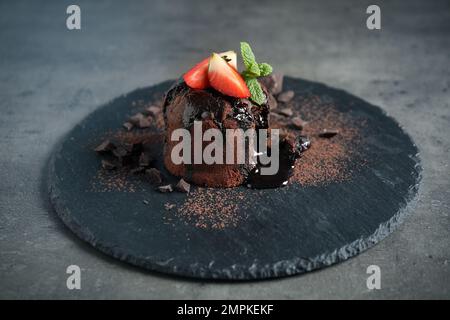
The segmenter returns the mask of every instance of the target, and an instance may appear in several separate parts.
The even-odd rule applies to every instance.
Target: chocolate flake
[[[150,165],[150,158],[147,153],[142,152],[139,158],[139,166],[144,167],[146,167]]]
[[[296,128],[301,130],[305,126],[306,122],[304,121],[299,117],[295,117],[291,119],[291,122],[292,126]]]
[[[138,123],[139,128],[147,128],[151,126],[151,118],[147,117],[144,117],[140,119]]]
[[[110,140],[106,140],[104,141],[94,149],[97,152],[105,152],[112,151],[115,147],[115,146]]]
[[[260,78],[259,81],[265,85],[265,86],[271,94],[275,95],[279,94],[282,90],[283,84],[283,80],[284,76],[280,73],[272,73],[271,75],[264,77]]]
[[[107,170],[112,170],[116,168],[117,166],[116,164],[108,160],[102,159],[101,163],[102,167],[103,168]]]
[[[123,122],[123,127],[129,131],[133,128],[133,124],[130,122],[125,122],[124,124]]]
[[[291,108],[284,108],[280,110],[278,110],[278,113],[288,117],[291,117],[293,114],[293,112]]]
[[[127,149],[123,146],[121,146],[123,145],[119,146],[115,149],[113,150],[113,154],[118,158],[120,158],[125,157],[128,153]]]
[[[132,169],[131,168],[130,173],[134,174],[138,174],[141,173],[145,171],[145,168],[143,167],[137,167]]]
[[[189,193],[190,189],[190,184],[185,181],[184,179],[180,179],[175,188],[177,191],[185,193]]]
[[[170,210],[176,207],[176,205],[174,204],[169,203],[165,203],[164,205],[165,209],[169,211]]]
[[[152,105],[146,109],[149,113],[154,115],[155,116],[161,112],[161,108],[157,106],[153,105]]]
[[[277,96],[277,100],[280,102],[285,103],[287,103],[293,99],[294,95],[294,91],[293,90],[289,90],[281,93]]]
[[[142,113],[138,113],[134,115],[129,118],[129,122],[130,122],[134,125],[139,125],[141,119],[145,118],[145,117]]]
[[[329,138],[333,137],[338,134],[338,131],[333,129],[325,129],[317,135],[322,138]]]
[[[162,193],[168,193],[173,192],[173,190],[172,185],[168,184],[170,185],[160,186],[158,187],[158,191],[160,191]]]

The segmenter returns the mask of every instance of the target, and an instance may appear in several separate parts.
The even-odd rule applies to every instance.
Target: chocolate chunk
[[[175,188],[177,191],[185,193],[189,193],[190,189],[190,184],[185,181],[184,179],[180,179]]]
[[[169,211],[170,210],[176,207],[176,205],[174,204],[169,203],[165,203],[164,205],[165,209]]]
[[[106,140],[104,141],[94,149],[97,152],[105,152],[112,151],[115,147],[115,146],[110,140]]]
[[[109,160],[102,159],[101,163],[102,167],[103,168],[107,170],[112,170],[116,168],[117,166],[116,164],[111,161],[107,161]]]
[[[257,79],[262,83],[263,83],[268,90],[271,94],[275,95],[279,94],[282,90],[283,84],[283,75],[279,73],[272,73],[271,75]]]
[[[138,127],[141,128],[147,128],[151,126],[151,118],[147,117],[146,117],[139,119]]]
[[[153,168],[145,170],[145,172],[148,178],[150,183],[154,185],[160,184],[162,181],[162,179],[160,171],[155,168]]]
[[[305,126],[306,122],[304,121],[299,117],[293,117],[291,120],[291,124],[296,128],[301,130]]]
[[[142,152],[139,158],[139,166],[144,167],[146,167],[150,165],[150,159],[149,155],[143,152]]]
[[[271,110],[276,109],[278,106],[278,104],[275,98],[272,94],[268,94],[268,103],[267,103],[270,109]]]
[[[142,113],[138,113],[134,115],[129,118],[129,122],[130,122],[134,125],[139,126],[139,123],[141,119],[145,118],[145,117]]]
[[[133,124],[130,122],[125,122],[124,124],[123,122],[123,127],[129,131],[133,128]]]
[[[131,168],[130,173],[134,174],[138,174],[144,172],[145,170],[145,168],[141,167],[137,167],[132,169]]]
[[[172,185],[168,184],[170,185],[160,186],[158,187],[158,191],[160,191],[162,193],[168,193],[173,192],[173,190]]]
[[[278,113],[283,115],[289,117],[293,115],[293,112],[291,108],[284,108],[282,109],[277,111]]]
[[[161,108],[157,106],[153,105],[152,105],[146,109],[150,114],[155,115],[159,114],[161,112]]]
[[[338,134],[338,132],[337,130],[329,129],[325,129],[317,135],[322,138],[330,138]]]
[[[115,150],[114,148],[113,153],[117,158],[121,158],[126,156],[129,152],[126,148],[121,145],[122,146],[118,146]]]
[[[131,143],[127,143],[125,142],[120,145],[122,147],[129,153],[133,152],[134,149],[136,145]]]
[[[277,98],[278,101],[283,103],[287,103],[293,99],[294,95],[294,91],[290,90],[283,92],[278,95]]]

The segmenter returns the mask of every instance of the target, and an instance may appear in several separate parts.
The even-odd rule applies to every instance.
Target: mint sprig
[[[251,100],[260,105],[266,101],[266,97],[257,79],[259,77],[266,76],[272,73],[272,67],[267,63],[257,63],[255,56],[250,46],[247,42],[240,42],[241,49],[241,53],[246,70],[241,73],[249,89],[251,96]]]

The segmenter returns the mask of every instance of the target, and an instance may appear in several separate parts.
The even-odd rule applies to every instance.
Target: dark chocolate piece
[[[329,129],[325,129],[317,135],[322,138],[329,138],[333,137],[338,134],[338,132],[337,130]]]
[[[97,152],[105,152],[112,151],[115,147],[115,146],[110,140],[106,140],[104,141],[94,149]]]
[[[118,167],[117,166],[117,165],[111,161],[103,159],[102,159],[101,163],[102,167],[103,168],[107,170],[112,170]]]
[[[139,118],[138,127],[141,128],[147,128],[151,126],[151,120],[149,119],[152,119],[148,117],[144,117],[140,119]]]
[[[173,192],[173,190],[172,185],[168,184],[170,185],[160,186],[158,187],[158,191],[160,191],[162,193],[168,193]]]
[[[293,114],[293,110],[290,108],[284,108],[282,109],[277,111],[278,113],[288,117],[291,117]]]
[[[161,108],[158,106],[152,105],[146,109],[149,113],[155,116],[160,113],[161,113]]]
[[[294,95],[294,91],[290,90],[280,93],[277,97],[278,102],[287,103],[293,99]]]
[[[177,191],[185,193],[189,193],[190,189],[190,184],[185,181],[184,179],[180,179],[175,188]]]
[[[284,76],[280,73],[272,73],[271,75],[257,79],[263,84],[264,84],[267,89],[271,94],[275,95],[279,94],[282,90],[283,84],[283,80]]]
[[[296,128],[301,130],[302,129],[303,129],[306,123],[307,122],[303,121],[300,117],[293,117],[291,120],[291,122],[292,126]]]
[[[125,122],[124,124],[123,122],[123,127],[129,131],[133,128],[133,124],[130,122]]]

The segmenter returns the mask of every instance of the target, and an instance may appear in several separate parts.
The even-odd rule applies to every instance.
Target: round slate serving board
[[[389,234],[402,220],[417,191],[421,170],[415,145],[397,123],[380,109],[343,91],[334,89],[321,84],[293,78],[285,78],[284,90],[294,90],[297,96],[312,94],[331,100],[339,112],[354,114],[367,120],[364,131],[366,138],[359,151],[365,159],[370,159],[367,164],[354,172],[349,180],[314,186],[290,185],[282,189],[254,190],[241,187],[248,201],[257,200],[243,212],[247,217],[236,226],[217,230],[200,229],[180,219],[166,223],[167,211],[163,208],[166,202],[181,204],[187,195],[181,193],[161,194],[145,181],[134,181],[138,186],[135,192],[95,192],[91,187],[93,178],[99,170],[100,160],[92,148],[106,132],[116,131],[130,114],[130,106],[133,101],[150,101],[167,90],[173,81],[168,81],[149,88],[140,89],[121,97],[98,109],[73,129],[61,143],[52,157],[49,173],[49,190],[52,203],[58,215],[71,230],[84,240],[105,253],[121,260],[152,270],[179,275],[199,278],[241,280],[279,277],[301,273],[333,264],[354,256],[372,246]]]

